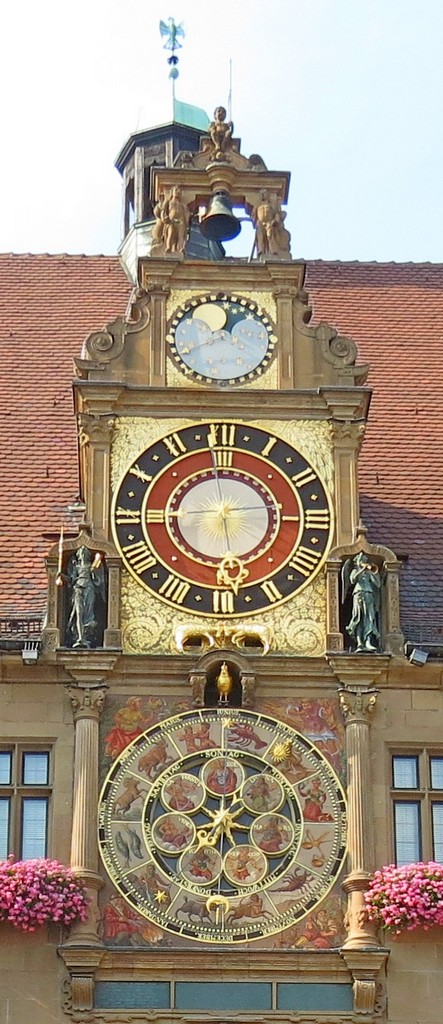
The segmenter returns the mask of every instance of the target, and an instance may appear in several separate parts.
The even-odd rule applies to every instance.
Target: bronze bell
[[[226,241],[235,238],[240,232],[241,228],[241,224],[232,212],[232,205],[228,193],[224,191],[217,191],[211,198],[207,212],[202,219],[200,223],[200,228],[202,233],[207,239],[215,241]]]

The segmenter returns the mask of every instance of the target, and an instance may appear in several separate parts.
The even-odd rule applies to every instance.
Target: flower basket
[[[433,862],[418,862],[399,867],[388,865],[375,872],[365,897],[369,919],[397,934],[406,931],[412,931],[420,928],[426,930],[436,925],[443,926],[443,865]]]
[[[87,918],[87,898],[84,890],[73,872],[56,861],[45,859],[39,859],[15,862],[10,858],[5,861],[0,861],[0,921],[7,921],[23,931],[31,932],[45,923],[51,922],[67,926]]]

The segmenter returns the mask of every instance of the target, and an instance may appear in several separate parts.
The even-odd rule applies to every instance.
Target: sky
[[[186,37],[180,56],[177,98],[204,108],[211,117],[215,106],[228,103],[230,59],[232,63],[232,118],[245,155],[260,153],[269,169],[291,171],[291,185],[286,223],[292,234],[292,256],[305,259],[443,262],[442,108],[443,94],[443,0],[263,0],[222,0],[77,0],[69,5],[58,0],[24,0],[4,5],[0,16],[1,64],[0,252],[116,253],[121,240],[121,179],[113,164],[118,153],[131,132],[170,121],[172,108],[167,59],[159,32],[159,20],[172,16],[185,27]]]

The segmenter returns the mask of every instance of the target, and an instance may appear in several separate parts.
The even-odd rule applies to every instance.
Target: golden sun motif
[[[197,510],[200,514],[199,522],[207,536],[215,540],[222,540],[225,536],[227,525],[229,528],[229,537],[234,539],[242,534],[246,527],[247,519],[246,509],[242,508],[239,501],[231,496],[220,498],[206,498],[200,505]]]
[[[277,742],[271,752],[271,757],[274,764],[282,763],[288,759],[292,752],[292,744],[289,740],[287,741]]]

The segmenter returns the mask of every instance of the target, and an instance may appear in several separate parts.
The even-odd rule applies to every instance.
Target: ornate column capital
[[[344,687],[339,690],[340,705],[346,726],[358,723],[362,723],[369,726],[370,722],[370,718],[375,706],[377,698],[378,690],[374,688],[360,687]]]
[[[80,413],[77,418],[78,422],[79,443],[81,448],[88,443],[109,444],[112,438],[114,427],[115,417],[107,415],[102,416],[84,413]]]
[[[346,422],[331,420],[329,424],[333,441],[336,446],[339,446],[359,452],[363,441],[366,423],[360,421]]]
[[[103,709],[106,692],[108,688],[107,684],[102,683],[98,686],[68,686],[66,689],[70,698],[75,722],[84,718],[99,720],[101,712]]]

